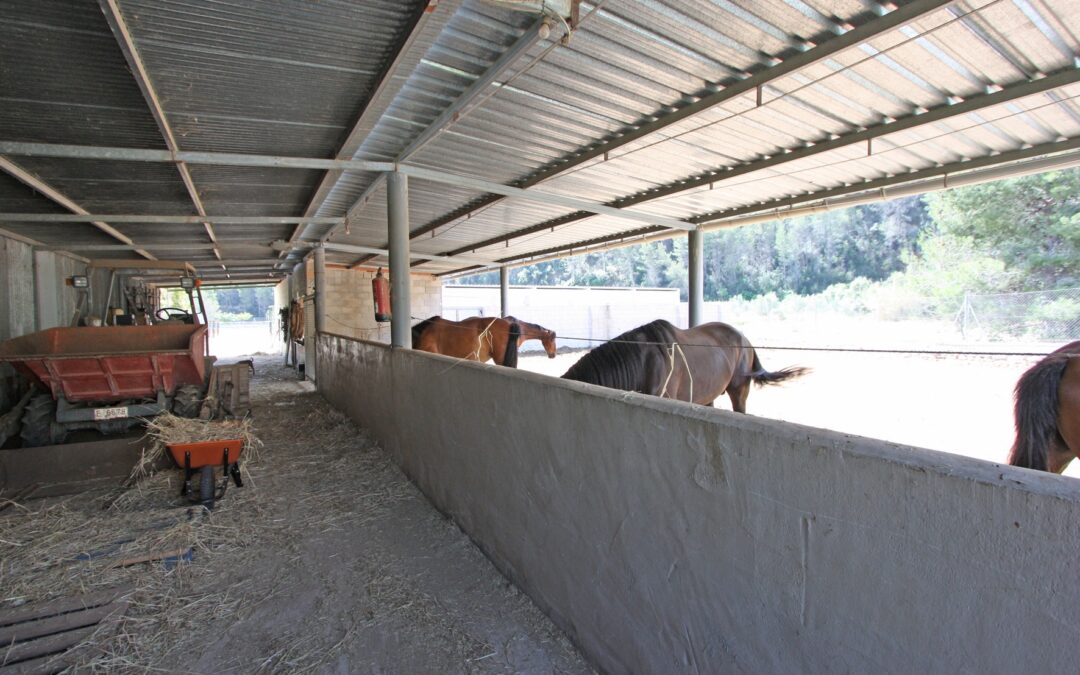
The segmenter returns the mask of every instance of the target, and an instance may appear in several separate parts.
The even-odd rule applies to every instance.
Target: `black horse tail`
[[[752,366],[753,369],[749,376],[754,383],[759,386],[770,384],[776,384],[788,380],[798,378],[811,372],[810,368],[798,366],[794,366],[771,372],[765,370],[761,363],[755,349]]]
[[[1069,361],[1067,354],[1054,354],[1042,360],[1023,374],[1018,381],[1014,390],[1014,414],[1016,438],[1009,454],[1009,464],[1042,471],[1048,471],[1048,447],[1059,433],[1057,422],[1059,403],[1059,384]]]
[[[516,368],[518,364],[518,344],[521,333],[521,326],[516,322],[512,322],[509,327],[508,334],[507,343],[502,365],[507,367]]]

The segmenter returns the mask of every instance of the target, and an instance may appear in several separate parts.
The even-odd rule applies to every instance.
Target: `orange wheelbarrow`
[[[187,497],[190,501],[200,503],[208,509],[213,509],[215,501],[223,497],[231,477],[238,488],[243,486],[238,463],[242,450],[243,442],[240,438],[200,442],[167,444],[167,448],[176,464],[184,470],[185,475],[180,494]],[[215,473],[215,466],[222,466],[222,481],[217,483]],[[199,474],[199,483],[198,492],[193,487],[193,476]]]

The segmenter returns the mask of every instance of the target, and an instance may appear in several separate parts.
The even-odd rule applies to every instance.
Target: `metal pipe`
[[[599,157],[606,157],[616,149],[752,91],[762,91],[767,84],[833,57],[837,54],[919,18],[949,4],[952,0],[915,0],[867,22],[769,67],[673,111],[660,115],[653,121],[627,129],[610,140],[575,150],[531,174],[517,184],[521,187],[527,188],[554,177]],[[469,212],[444,215],[416,229],[414,236],[422,234]],[[503,197],[488,195],[475,208],[500,201]]]
[[[399,172],[391,172],[387,178],[389,263],[392,311],[391,324],[391,345],[397,347],[411,348],[411,284],[409,264],[409,242],[408,176]]]
[[[0,156],[0,169],[49,199],[77,214],[86,214],[89,212],[60,191],[37,176],[6,157]],[[106,223],[99,221],[92,221],[93,225],[113,238],[126,244],[134,244],[133,240]],[[141,249],[135,249],[137,253],[145,258],[152,260],[156,259],[153,255]]]
[[[117,273],[115,269],[110,271],[107,293],[102,310],[102,326],[109,325],[109,308],[116,283]]]
[[[0,154],[8,154],[50,157],[136,161],[186,162],[196,164],[291,168],[343,169],[357,171],[393,171],[435,182],[541,203],[563,206],[588,212],[685,230],[693,229],[695,225],[678,219],[609,206],[601,203],[558,194],[514,187],[495,182],[438,170],[392,163],[355,160],[330,160],[296,157],[207,152],[173,152],[132,148],[98,147],[0,141]]]
[[[688,233],[688,326],[692,327],[702,324],[704,289],[703,241],[704,235],[700,228]]]
[[[430,124],[395,158],[395,162],[404,162],[438,136],[445,129],[459,120],[464,109],[473,103],[474,99],[482,93],[503,76],[504,71],[541,39],[539,35],[545,22],[541,17],[508,49]],[[374,193],[385,178],[385,174],[381,174],[345,212],[351,216],[363,206],[369,196]],[[337,228],[336,226],[329,229],[321,239],[325,242]],[[411,233],[411,237],[418,236],[418,233]]]
[[[924,170],[912,175],[900,175],[856,185],[822,191],[784,200],[786,208],[779,207],[766,210],[759,206],[754,213],[746,215],[720,216],[713,220],[706,220],[700,225],[705,232],[805,215],[957,187],[1042,172],[1080,166],[1080,152],[1072,151],[1048,158],[1030,159],[1056,151],[1074,150],[1080,146],[1078,138],[974,160]],[[561,259],[575,255],[594,253],[670,239],[679,235],[679,231],[669,230],[638,237],[616,237],[613,241],[577,246],[565,250],[526,258],[502,259],[502,264],[514,268]],[[477,273],[456,271],[436,276],[454,278]],[[981,169],[980,164],[991,161],[1015,163]],[[919,176],[931,172],[939,175],[933,178],[919,181]],[[831,195],[842,192],[853,196],[835,199]],[[798,208],[793,205],[807,202],[822,202]]]
[[[505,317],[510,314],[509,307],[509,269],[505,266],[500,269],[500,316]]]
[[[326,328],[327,304],[326,296],[327,298],[326,287],[327,283],[326,274],[326,262],[325,249],[321,247],[317,247],[314,252],[314,275],[315,297],[315,326],[316,332],[325,332]]]
[[[202,164],[229,166],[289,168],[298,169],[337,169],[349,171],[390,171],[395,168],[391,162],[356,160],[341,160],[235,153],[203,152],[157,150],[120,147],[105,147],[57,144],[0,141],[0,155],[10,154],[23,156],[132,161]]]
[[[498,194],[511,198],[517,198],[547,204],[563,206],[600,215],[604,215],[656,225],[661,225],[677,229],[690,230],[696,226],[683,220],[643,212],[609,206],[601,203],[549,192],[514,187],[491,181],[448,173],[444,171],[406,165],[398,165],[399,172],[421,179],[472,189],[483,192]]]
[[[300,224],[304,223],[323,224],[336,224],[344,222],[344,218],[336,217],[214,216],[174,215],[86,214],[9,213],[0,213],[0,222],[41,223],[89,223],[100,220],[117,223],[158,224],[201,224],[205,222],[212,224],[247,225],[278,224]]]
[[[487,267],[502,267],[501,263],[494,262],[476,257],[462,256],[451,256],[410,252],[408,257],[417,259],[452,263],[459,262],[470,264],[481,265]],[[374,256],[389,256],[389,250],[372,247],[359,246],[347,244],[327,243],[322,246],[329,250],[351,253],[366,254]]]

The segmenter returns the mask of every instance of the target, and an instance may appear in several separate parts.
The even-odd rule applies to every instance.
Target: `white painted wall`
[[[510,315],[556,331],[558,347],[589,348],[596,345],[589,340],[610,339],[630,329],[657,319],[664,319],[685,327],[685,318],[680,319],[678,289],[656,288],[570,287],[539,286],[510,286]],[[458,320],[471,316],[500,316],[499,286],[447,285],[443,287],[443,317]],[[522,351],[543,349],[539,341],[530,341],[521,346]]]
[[[1080,482],[1060,477],[869,439],[410,351],[323,335],[320,355],[331,364],[318,386],[324,397],[378,437],[436,506],[453,518],[504,572],[559,624],[602,671],[614,673],[984,673],[1074,672],[1080,659],[1080,584],[1075,583],[1080,535]]]

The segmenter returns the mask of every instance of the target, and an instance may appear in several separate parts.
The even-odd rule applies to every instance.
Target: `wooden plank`
[[[11,646],[0,652],[0,663],[16,664],[22,661],[65,651],[89,638],[97,630],[97,626],[90,626]]]
[[[0,489],[6,494],[39,482],[40,487],[34,494],[38,497],[77,493],[84,489],[89,481],[109,480],[118,485],[130,475],[132,469],[139,460],[146,442],[143,435],[132,434],[102,440],[29,448],[10,449],[0,452]]]
[[[13,624],[0,628],[0,645],[7,645],[97,624],[117,608],[115,602],[88,609],[75,611],[49,617]]]
[[[74,630],[58,633],[39,639],[17,644],[0,653],[0,675],[25,675],[31,673],[54,673],[71,667],[101,652],[98,646],[78,646],[92,636],[103,638],[114,634],[129,605],[129,601],[125,599],[101,608],[105,610],[97,623]]]
[[[53,654],[22,661],[16,664],[0,666],[0,675],[50,675],[69,667],[62,654]]]
[[[125,567],[137,564],[162,560],[169,558],[182,556],[189,551],[192,547],[184,547],[166,551],[154,552],[114,562],[106,567],[111,568]]]
[[[73,597],[65,597],[40,603],[35,603],[11,609],[0,611],[0,627],[77,611],[81,611],[108,604],[133,590],[133,586],[127,584]]]

